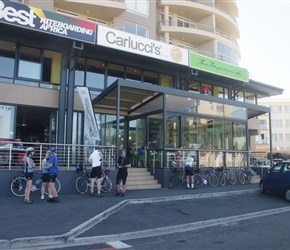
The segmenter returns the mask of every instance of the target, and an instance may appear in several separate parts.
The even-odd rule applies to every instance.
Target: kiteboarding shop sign
[[[0,23],[10,24],[11,25],[33,30],[51,34],[79,41],[95,44],[96,40],[96,24],[76,18],[44,10],[27,5],[9,1],[5,0],[0,0]]]

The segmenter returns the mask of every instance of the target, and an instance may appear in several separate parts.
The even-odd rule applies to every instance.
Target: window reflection
[[[12,79],[14,72],[15,54],[15,44],[13,43],[2,41],[0,39],[0,76],[5,77],[11,77]]]
[[[87,68],[86,85],[87,87],[91,87],[95,88],[104,89],[104,84],[105,64],[104,62],[88,59],[87,62]]]
[[[113,64],[108,64],[108,86],[110,85],[118,79],[120,78],[123,79],[125,78],[124,71],[124,66]]]

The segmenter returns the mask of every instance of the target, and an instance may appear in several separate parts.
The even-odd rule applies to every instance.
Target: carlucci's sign
[[[0,22],[16,26],[30,29],[64,37],[76,40],[90,43],[95,44],[96,38],[96,24],[71,17],[47,11],[18,3],[8,1],[0,0]]]
[[[99,25],[97,29],[97,44],[103,46],[120,50],[132,53],[150,57],[171,62],[188,66],[188,51],[184,49],[173,46],[172,45],[149,39],[139,36],[125,32]]]

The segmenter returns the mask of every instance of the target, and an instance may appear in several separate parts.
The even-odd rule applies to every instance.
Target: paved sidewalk
[[[39,237],[44,236],[49,240],[56,240],[65,241],[64,237],[69,237],[64,234],[77,230],[80,225],[87,226],[83,223],[90,221],[90,219],[100,214],[108,214],[115,211],[111,209],[117,209],[119,205],[123,207],[127,200],[135,199],[142,199],[175,200],[181,197],[185,199],[197,194],[200,197],[212,194],[236,191],[238,193],[252,190],[258,192],[258,184],[232,185],[228,184],[223,187],[219,186],[215,188],[208,185],[203,187],[197,188],[195,190],[176,187],[170,190],[166,188],[150,190],[137,190],[127,191],[125,197],[115,197],[113,193],[104,193],[102,198],[96,197],[90,197],[89,195],[71,194],[60,195],[60,202],[55,204],[43,201],[33,192],[32,197],[34,203],[30,205],[23,202],[23,198],[13,197],[0,197],[0,219],[1,223],[0,232],[0,249],[2,249],[7,245],[8,247],[10,243],[16,241],[20,246],[22,242],[27,242],[30,237]],[[27,238],[25,239],[16,239],[18,238]]]

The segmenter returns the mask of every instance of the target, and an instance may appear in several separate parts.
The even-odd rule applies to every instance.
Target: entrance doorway
[[[56,111],[49,108],[35,107],[17,106],[16,125],[16,139],[21,139],[22,142],[44,143],[49,142],[53,142],[55,138],[52,138],[54,134],[55,128],[55,116]]]

